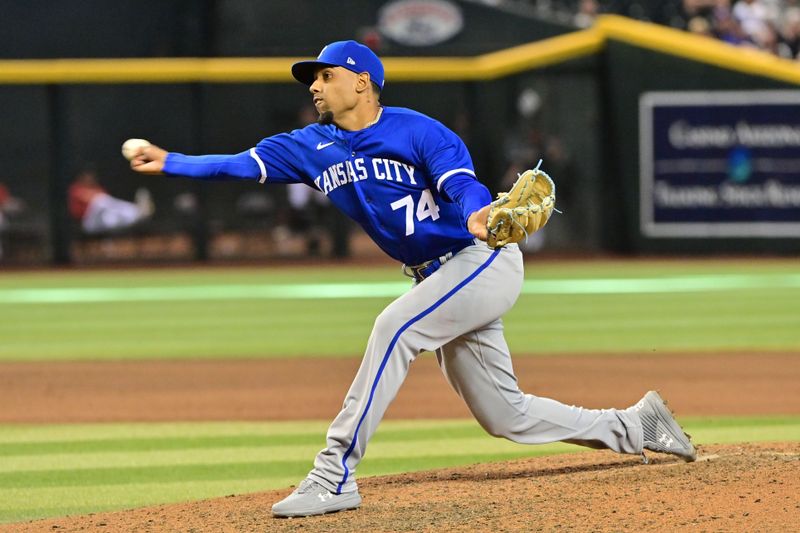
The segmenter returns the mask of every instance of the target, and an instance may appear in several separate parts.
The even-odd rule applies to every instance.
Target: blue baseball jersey
[[[464,183],[465,176],[471,181],[470,188],[478,185],[470,155],[459,137],[439,122],[423,114],[404,108],[384,107],[378,122],[359,131],[345,131],[334,125],[312,124],[301,129],[265,138],[236,161],[240,168],[231,171],[231,159],[220,172],[242,178],[258,179],[262,183],[303,183],[324,192],[333,204],[362,226],[379,247],[392,257],[411,266],[459,250],[472,242],[474,238],[467,230],[465,216],[491,200],[488,190],[480,184],[480,194],[460,195],[461,206],[453,201],[455,192],[447,193],[447,182]],[[186,166],[193,158],[170,153],[164,172],[188,175]],[[212,175],[210,170],[195,174]]]

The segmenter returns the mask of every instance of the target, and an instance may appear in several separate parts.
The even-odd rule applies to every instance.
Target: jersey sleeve
[[[462,214],[462,219],[465,225],[470,215],[474,212],[491,203],[492,199],[491,194],[485,186],[474,178],[463,173],[454,175],[443,184],[442,189],[442,196],[460,206]]]
[[[296,138],[297,130],[290,133],[284,133],[265,138],[250,150],[250,155],[257,162],[261,175],[259,179],[260,183],[296,183],[303,182],[306,174],[303,170],[304,155]]]
[[[202,180],[244,180],[259,179],[260,171],[256,163],[247,151],[231,155],[203,155],[199,156],[187,155],[175,152],[168,152],[162,172],[170,176],[179,176]]]
[[[212,155],[194,156],[171,152],[167,156],[164,167],[164,174],[188,177],[195,179],[230,180],[257,180],[261,183],[295,183],[303,181],[302,161],[303,156],[292,132],[265,138],[254,147],[241,153],[229,155]]]
[[[461,174],[465,174],[475,178],[474,167],[468,151],[462,140],[453,132],[437,121],[432,121],[422,130],[422,134],[417,138],[416,149],[427,170],[433,185],[441,192],[443,185],[450,177]]]
[[[491,195],[486,187],[477,180],[472,161],[468,151],[462,140],[453,132],[437,121],[433,121],[422,136],[418,148],[433,184],[444,199],[457,204],[460,208],[464,225],[471,214],[491,202]]]

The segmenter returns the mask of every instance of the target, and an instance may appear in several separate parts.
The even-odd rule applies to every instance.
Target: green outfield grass
[[[15,522],[38,518],[138,507],[152,504],[185,501],[286,487],[301,480],[310,468],[315,454],[323,446],[327,422],[255,423],[223,422],[215,423],[191,423],[0,426],[0,522]],[[436,420],[432,421],[386,421],[380,427],[357,474],[362,477],[584,450],[580,447],[563,444],[526,446],[488,437],[473,420]],[[767,417],[759,418],[683,418],[684,425],[698,443],[716,443],[800,440],[800,417]]]
[[[396,267],[347,266],[318,269],[309,267],[273,268],[128,270],[15,273],[0,273],[0,361],[152,358],[325,356],[360,357],[374,319],[383,307],[410,285]],[[747,261],[602,262],[528,263],[526,288],[513,310],[505,316],[507,338],[514,353],[669,351],[696,350],[800,350],[800,269],[795,261]]]

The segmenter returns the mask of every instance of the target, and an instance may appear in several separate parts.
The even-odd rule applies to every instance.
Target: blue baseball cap
[[[296,62],[292,67],[292,75],[300,82],[309,86],[314,82],[314,69],[327,66],[337,66],[345,68],[356,73],[369,72],[371,81],[383,89],[384,83],[384,68],[378,56],[368,47],[353,40],[332,42],[323,48],[316,60]]]

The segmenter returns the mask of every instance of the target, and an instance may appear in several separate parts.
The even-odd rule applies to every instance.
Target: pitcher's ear
[[[356,88],[357,93],[361,93],[367,90],[371,90],[372,82],[371,82],[369,73],[363,72],[358,74]]]

